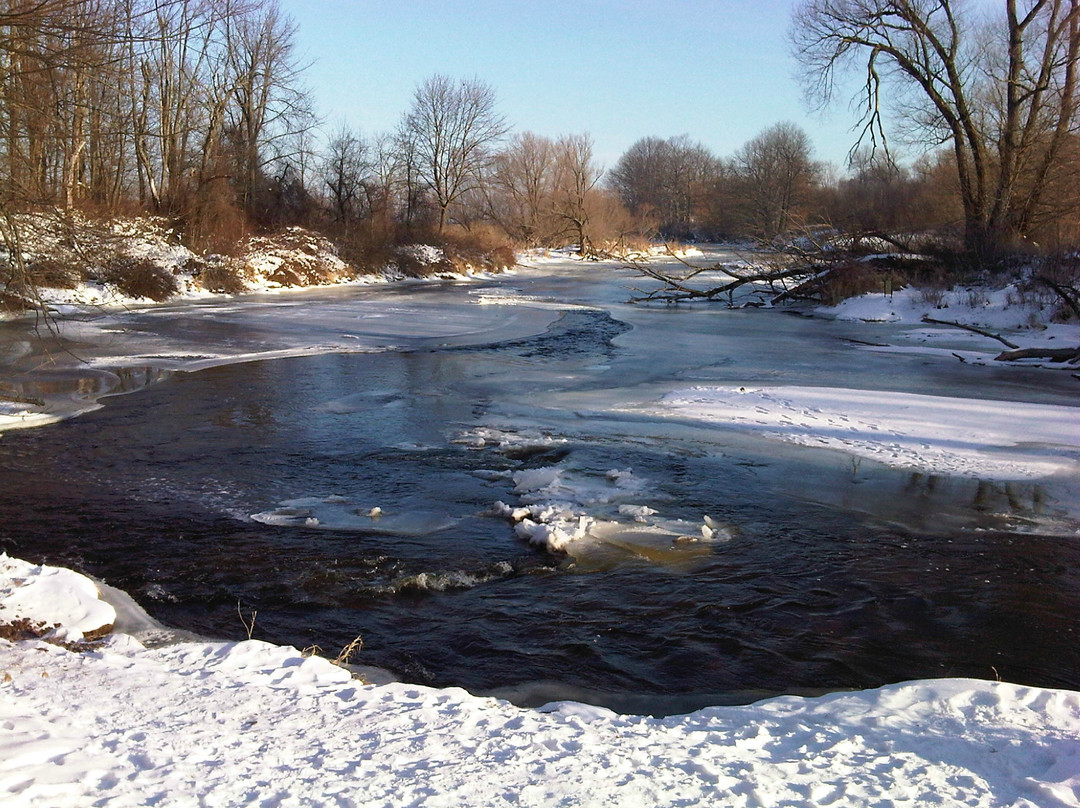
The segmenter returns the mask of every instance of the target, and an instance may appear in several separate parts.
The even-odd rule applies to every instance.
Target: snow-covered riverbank
[[[711,708],[669,719],[628,716],[568,702],[525,711],[502,701],[406,684],[367,685],[325,660],[256,641],[233,643],[185,642],[148,649],[130,634],[116,633],[87,650],[71,650],[37,639],[0,642],[0,802],[7,806],[232,805],[496,806],[835,805],[1074,806],[1080,804],[1080,694],[975,680],[930,680],[812,699],[786,697],[743,707]],[[111,618],[89,580],[77,575],[0,556],[0,619],[60,623],[67,641]]]

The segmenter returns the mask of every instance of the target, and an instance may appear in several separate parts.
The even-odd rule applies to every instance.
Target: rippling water
[[[1069,383],[1042,374],[957,366],[936,358],[870,355],[851,346],[866,328],[759,311],[641,309],[625,305],[627,277],[574,270],[509,277],[489,287],[334,293],[325,319],[312,298],[276,331],[268,317],[258,339],[326,340],[362,323],[367,353],[326,353],[176,372],[133,394],[108,399],[104,408],[48,428],[5,434],[0,441],[0,544],[14,556],[74,565],[132,593],[150,612],[168,624],[215,636],[244,637],[237,609],[258,610],[255,637],[335,652],[359,634],[364,638],[363,660],[411,681],[504,695],[527,705],[570,696],[633,711],[678,712],[707,703],[748,701],[767,694],[864,687],[924,676],[972,676],[1080,688],[1080,550],[1074,524],[1045,528],[1063,506],[1053,485],[992,483],[896,471],[826,452],[786,448],[740,433],[617,413],[620,402],[648,400],[675,385],[744,382],[829,385],[1071,403]],[[497,501],[517,505],[527,473],[554,476],[594,517],[616,525],[599,539],[561,557],[530,546],[492,509]],[[130,348],[173,360],[138,360],[148,382],[193,354],[201,326],[236,354],[247,351],[249,307],[176,311],[132,318]],[[378,307],[405,307],[430,319],[411,332],[400,323],[371,338]],[[718,528],[713,541],[672,541],[670,531],[694,535],[706,514]],[[671,529],[657,536],[633,521],[649,508]],[[496,308],[474,305],[482,294],[501,295]]]

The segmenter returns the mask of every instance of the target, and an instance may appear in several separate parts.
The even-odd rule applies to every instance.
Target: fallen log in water
[[[1044,359],[1054,362],[1080,362],[1080,347],[1070,348],[1053,349],[1047,348],[1029,348],[1005,351],[994,358],[999,361],[1011,361],[1032,358]]]

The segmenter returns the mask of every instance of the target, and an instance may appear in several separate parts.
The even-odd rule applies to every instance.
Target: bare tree
[[[374,241],[387,238],[393,228],[396,198],[401,185],[401,164],[395,136],[391,133],[381,133],[372,139],[369,149],[369,171],[363,185],[363,189],[368,217],[367,221],[369,237]]]
[[[415,151],[416,167],[420,177],[433,194],[438,210],[438,230],[442,232],[448,220],[448,209],[465,193],[475,187],[477,178],[493,157],[492,147],[507,133],[507,125],[496,109],[496,97],[492,88],[478,80],[455,80],[443,75],[435,75],[421,84],[415,92],[412,106],[404,119],[403,128],[407,141]]]
[[[630,212],[658,225],[665,216],[664,212],[667,207],[667,179],[671,155],[669,142],[658,137],[649,136],[639,139],[622,155],[610,173],[608,183],[618,194]]]
[[[105,73],[112,65],[115,22],[114,6],[104,0],[27,0],[5,4],[0,11],[0,128],[3,132],[3,157],[7,200],[47,202],[71,205],[81,181],[91,135],[91,107],[95,93],[107,81]]]
[[[587,257],[593,255],[593,234],[591,223],[597,207],[598,195],[597,186],[604,172],[594,161],[592,138],[586,134],[562,136],[554,146],[555,157],[554,184],[552,199],[555,216],[574,234],[581,257]]]
[[[551,198],[555,158],[555,145],[551,139],[528,132],[515,135],[506,149],[496,155],[495,168],[489,193],[492,214],[511,238],[528,247],[536,246],[545,241],[551,232]]]
[[[336,222],[347,226],[360,212],[358,208],[361,203],[366,202],[364,187],[368,169],[367,154],[368,148],[362,137],[343,125],[331,138],[327,146],[322,165],[322,178],[330,193],[334,216]]]
[[[228,32],[227,42],[231,85],[231,102],[227,109],[228,127],[237,173],[235,181],[245,210],[252,211],[255,205],[260,173],[271,161],[286,161],[290,154],[270,147],[286,142],[295,142],[295,134],[315,124],[309,97],[301,82],[303,69],[294,55],[296,23],[281,12],[276,0],[264,0],[253,11],[238,18]]]
[[[979,26],[971,8],[953,0],[805,0],[795,12],[792,36],[797,55],[808,69],[809,92],[821,102],[831,99],[838,72],[858,63],[863,77],[863,139],[885,144],[882,110],[882,86],[890,82],[907,103],[903,110],[907,122],[917,127],[925,143],[950,143],[964,212],[965,245],[975,256],[984,257],[998,253],[1012,238],[1025,236],[1033,216],[1040,205],[1049,179],[1060,167],[1064,149],[1078,122],[1077,70],[1080,65],[1080,3],[1075,0],[1004,0],[1001,16],[988,28]]]
[[[395,136],[396,171],[400,187],[399,218],[408,234],[416,229],[427,225],[431,206],[427,194],[428,187],[421,167],[422,157],[418,138],[406,117],[402,121]]]
[[[739,183],[739,194],[749,228],[755,235],[769,240],[788,230],[795,222],[799,208],[807,199],[809,189],[819,169],[811,158],[811,145],[808,137],[802,129],[791,123],[780,123],[764,131],[747,143],[736,155],[735,162]]]
[[[224,0],[185,0],[171,3],[153,2],[145,9],[134,0],[129,0],[126,12],[130,33],[126,58],[127,92],[130,97],[130,125],[142,194],[158,212],[180,213],[199,176],[194,168],[208,158],[196,159],[197,152],[218,141],[225,104],[230,100],[232,88],[225,62],[228,50],[223,39],[247,8]]]
[[[720,175],[720,163],[703,144],[692,142],[687,135],[665,139],[646,137],[637,141],[624,153],[610,173],[608,182],[631,212],[652,224],[661,235],[668,238],[684,237],[691,234],[702,215],[708,188]]]

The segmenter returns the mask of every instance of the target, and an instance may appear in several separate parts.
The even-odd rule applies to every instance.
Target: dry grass
[[[60,624],[49,625],[41,622],[32,621],[28,618],[17,618],[8,623],[0,623],[0,639],[16,642],[33,639],[41,639]]]
[[[361,635],[359,635],[343,648],[334,659],[328,659],[331,663],[339,667],[346,668],[351,664],[353,657],[363,648],[363,640]],[[312,645],[305,648],[301,651],[301,655],[305,657],[323,657],[323,649],[317,645]],[[352,672],[353,678],[363,681],[363,677],[356,672]]]
[[[343,666],[349,664],[353,656],[361,650],[363,646],[362,636],[359,635],[342,649],[336,658],[332,661],[334,665]]]

